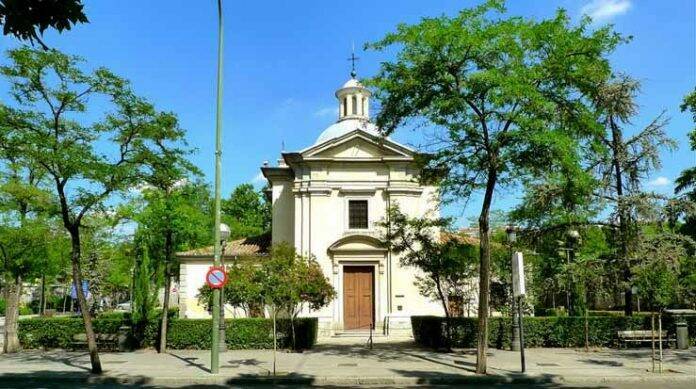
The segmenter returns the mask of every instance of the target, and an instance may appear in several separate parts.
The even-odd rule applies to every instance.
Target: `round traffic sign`
[[[211,267],[208,271],[206,275],[206,282],[210,287],[214,289],[218,289],[223,287],[227,280],[227,275],[223,267]]]

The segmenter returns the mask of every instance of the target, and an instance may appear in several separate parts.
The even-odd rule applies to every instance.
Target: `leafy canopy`
[[[571,26],[569,16],[561,9],[551,20],[535,21],[518,17],[496,18],[492,15],[504,13],[503,1],[491,0],[480,6],[462,11],[455,17],[426,18],[416,25],[399,25],[396,32],[369,46],[377,51],[399,46],[395,61],[383,63],[380,72],[371,82],[382,105],[376,122],[388,135],[401,125],[415,120],[417,125],[429,126],[434,129],[428,144],[434,153],[425,160],[426,166],[440,178],[444,189],[463,195],[485,187],[490,180],[506,184],[518,180],[524,172],[537,174],[547,171],[550,164],[577,164],[574,139],[594,133],[598,129],[586,98],[597,84],[609,75],[610,69],[605,56],[624,40],[609,28],[590,29],[590,21],[584,18],[578,26]]]
[[[223,216],[223,221],[229,225],[231,230],[231,238],[241,238],[259,235],[270,230],[271,214],[270,203],[266,200],[264,195],[254,189],[253,185],[249,184],[241,184],[235,188],[229,198],[222,201],[221,208]]]
[[[60,32],[67,30],[78,23],[87,23],[88,20],[83,10],[82,0],[0,0],[0,23],[3,27],[3,35],[13,35],[19,39],[31,42],[37,41],[43,48],[47,48],[40,38],[48,28],[53,28]]]

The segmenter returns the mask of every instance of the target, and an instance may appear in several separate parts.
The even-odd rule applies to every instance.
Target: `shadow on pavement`
[[[194,357],[184,357],[172,352],[168,352],[168,354],[180,360],[185,362],[189,366],[195,367],[199,369],[208,373],[212,371],[207,367],[202,363],[197,363],[196,361],[200,358]]]
[[[87,372],[64,372],[48,370],[38,370],[34,371],[21,373],[5,373],[0,376],[0,387],[25,388],[34,388],[38,387],[47,388],[86,387],[108,386],[129,387],[139,387],[152,381],[150,377],[142,376],[99,376],[93,375]]]

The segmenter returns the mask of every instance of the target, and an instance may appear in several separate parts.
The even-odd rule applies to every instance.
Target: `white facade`
[[[315,257],[336,290],[338,296],[328,307],[316,312],[302,312],[307,316],[319,317],[321,335],[328,335],[347,330],[364,330],[365,314],[371,308],[374,330],[390,334],[410,334],[410,315],[444,314],[440,304],[421,296],[414,284],[416,269],[400,267],[398,257],[387,250],[379,239],[384,234],[377,226],[391,205],[398,204],[402,212],[414,216],[438,216],[439,197],[435,187],[418,185],[418,170],[414,161],[416,152],[387,138],[380,137],[378,129],[369,121],[369,91],[352,78],[335,93],[339,103],[339,120],[320,134],[315,144],[299,152],[284,152],[277,167],[263,166],[262,171],[271,184],[273,209],[272,243],[287,242],[293,244],[299,253]],[[364,208],[365,203],[367,207],[366,224]]]

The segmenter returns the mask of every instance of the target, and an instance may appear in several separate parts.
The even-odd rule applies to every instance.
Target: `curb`
[[[448,375],[440,376],[436,373],[429,377],[411,377],[393,376],[371,377],[343,376],[314,376],[292,375],[274,377],[257,375],[241,376],[162,376],[156,377],[116,375],[95,375],[87,373],[59,373],[44,372],[33,375],[30,379],[25,375],[6,374],[0,375],[0,383],[14,383],[26,385],[34,385],[42,383],[50,383],[128,385],[153,385],[157,386],[176,385],[244,385],[248,386],[263,385],[313,386],[318,385],[334,386],[379,385],[409,386],[424,385],[507,385],[524,384],[528,385],[563,384],[651,383],[655,384],[666,383],[696,383],[696,376],[680,375],[664,375],[656,377],[649,376],[613,377],[563,376],[543,374],[519,374],[510,376],[496,375],[466,375],[456,376]]]

